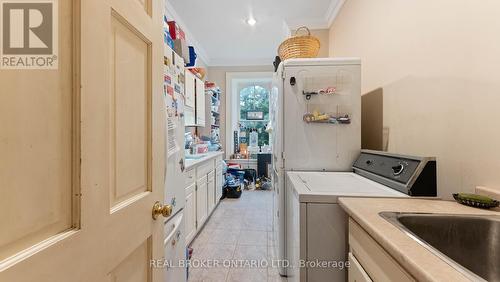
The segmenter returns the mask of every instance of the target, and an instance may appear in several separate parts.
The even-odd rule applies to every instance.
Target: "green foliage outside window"
[[[269,121],[269,90],[259,85],[254,85],[256,86],[251,86],[241,89],[240,94],[240,131],[247,131],[247,138],[250,129],[256,129],[259,135],[258,141],[258,145],[261,146],[266,144],[269,145],[269,134],[265,130],[266,127]],[[263,111],[263,120],[247,120],[247,112],[251,111]]]

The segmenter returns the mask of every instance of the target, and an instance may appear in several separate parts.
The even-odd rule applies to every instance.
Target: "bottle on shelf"
[[[258,137],[257,128],[256,130],[255,128],[250,130],[249,143],[250,147],[257,147],[258,143]]]

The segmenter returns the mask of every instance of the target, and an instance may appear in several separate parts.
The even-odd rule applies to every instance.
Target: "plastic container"
[[[196,147],[196,154],[203,154],[208,152],[209,150],[208,144],[197,144]]]

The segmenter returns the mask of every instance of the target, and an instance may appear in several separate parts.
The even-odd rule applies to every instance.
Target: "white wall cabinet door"
[[[207,196],[208,198],[207,183],[207,176],[205,175],[197,180],[196,185],[196,208],[197,228],[200,228],[204,223],[207,218],[208,214],[208,203]]]
[[[206,111],[205,106],[205,86],[203,81],[199,79],[196,79],[196,122],[197,126],[205,127],[205,115]]]
[[[196,95],[195,91],[196,79],[194,75],[188,70],[186,70],[185,73],[185,99],[186,99],[184,112],[185,120],[185,125],[188,126],[193,126],[196,124],[195,101],[195,95]]]
[[[208,194],[207,198],[208,202],[208,209],[209,213],[211,213],[215,207],[215,177],[215,173],[216,172],[212,171],[208,174],[208,180],[207,184]]]
[[[196,217],[197,219],[196,210],[196,183],[193,183],[185,189],[186,194],[185,207],[184,216],[185,214],[185,224],[186,244],[189,244],[196,234]]]
[[[190,71],[186,69],[185,72],[185,98],[186,101],[184,106],[194,108],[195,106],[195,91],[196,77]]]
[[[195,112],[195,108],[185,107],[184,112],[185,122],[185,126],[194,126],[196,125]]]

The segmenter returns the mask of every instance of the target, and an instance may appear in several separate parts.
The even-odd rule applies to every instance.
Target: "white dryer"
[[[434,158],[424,158],[394,155],[380,152],[368,151],[363,151],[353,166],[353,172],[301,172],[295,171],[286,173],[286,250],[289,266],[287,270],[288,281],[346,281],[347,241],[347,227],[348,217],[338,203],[338,197],[399,197],[422,196],[436,196],[436,164]]]

